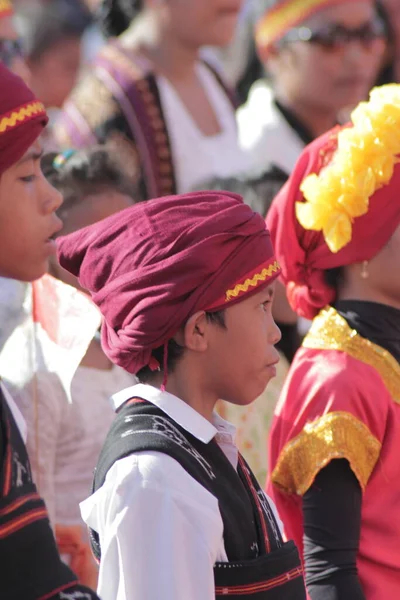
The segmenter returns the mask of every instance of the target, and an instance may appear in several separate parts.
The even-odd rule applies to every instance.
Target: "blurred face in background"
[[[17,32],[14,26],[12,15],[8,15],[0,18],[0,61],[16,74],[22,77],[27,84],[30,85],[30,73],[23,56],[22,46],[19,40]]]
[[[202,46],[213,46],[222,47],[230,43],[235,33],[238,17],[243,4],[243,0],[165,0],[161,2],[156,2],[149,0],[149,6],[158,11],[164,27],[173,35],[186,45],[192,46],[196,49]]]
[[[37,57],[27,58],[27,63],[31,73],[31,87],[47,108],[60,108],[73,89],[77,80],[81,62],[81,39],[78,37],[67,37],[62,39],[47,49]]]
[[[273,51],[267,63],[267,67],[272,76],[275,89],[282,98],[318,110],[337,115],[343,109],[354,106],[366,97],[373,86],[383,63],[386,47],[386,37],[384,24],[378,16],[373,0],[356,0],[352,2],[345,2],[320,10],[306,21],[286,34]]]
[[[400,4],[399,0],[383,0],[382,4],[383,4],[388,13],[390,21],[390,25],[392,29],[394,36],[394,58],[395,78],[396,82],[400,82]]]

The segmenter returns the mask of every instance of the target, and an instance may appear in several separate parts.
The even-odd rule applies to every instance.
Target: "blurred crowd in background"
[[[14,0],[14,13],[0,19],[0,60],[25,79],[49,112],[52,123],[42,140],[46,153],[42,163],[45,174],[64,197],[62,216],[67,234],[137,202],[164,195],[203,189],[225,189],[240,193],[248,204],[265,216],[273,198],[285,183],[305,145],[331,128],[347,121],[353,108],[378,84],[400,82],[400,4],[398,0],[340,3],[307,14],[304,22],[279,33],[272,44],[264,34],[265,20],[280,0]],[[49,278],[33,286],[2,281],[0,287],[0,310],[9,330],[3,332],[0,366],[6,373],[32,433],[28,445],[39,490],[46,500],[61,552],[85,584],[96,587],[96,575],[78,505],[89,494],[93,469],[113,413],[107,399],[116,391],[131,384],[134,378],[111,364],[101,351],[98,332],[100,321],[95,308],[76,304],[83,301],[79,292],[66,292],[59,282],[78,286],[56,263]],[[262,483],[267,475],[266,439],[271,416],[291,360],[308,325],[299,321],[287,303],[283,286],[276,294],[275,317],[283,333],[279,348],[282,356],[277,377],[262,397],[245,410],[221,402],[220,413],[238,426],[238,443]],[[40,341],[41,354],[24,374],[10,370],[16,346],[25,334],[27,357],[33,353],[27,333],[31,316],[43,302],[48,313],[55,298],[60,329],[56,346],[74,350],[66,379],[72,379],[71,397],[58,372],[47,367],[54,360],[55,344],[45,338],[49,323],[43,317]]]

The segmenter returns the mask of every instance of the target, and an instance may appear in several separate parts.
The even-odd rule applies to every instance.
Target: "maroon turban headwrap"
[[[59,260],[64,268],[79,278],[80,285],[89,291],[103,314],[102,343],[104,351],[113,362],[133,373],[148,365],[154,368],[153,350],[167,343],[192,314],[200,310],[219,310],[229,306],[272,282],[281,272],[275,260],[270,238],[263,219],[244,204],[240,196],[223,192],[200,192],[179,196],[165,197],[137,204],[98,223],[58,240]]]
[[[389,183],[374,193],[369,202],[368,213],[353,219],[351,241],[336,253],[332,253],[326,243],[322,233],[304,229],[297,220],[295,212],[295,203],[304,200],[300,187],[305,178],[312,173],[318,173],[332,158],[337,146],[337,138],[340,128],[336,128],[317,139],[303,151],[289,180],[281,190],[273,202],[266,219],[277,257],[282,268],[282,280],[287,287],[288,298],[292,307],[299,315],[309,319],[314,318],[320,310],[335,300],[335,290],[327,284],[324,271],[330,269],[370,260],[383,248],[393,235],[400,222],[400,163],[395,166],[393,175]]]
[[[37,99],[21,78],[11,72],[0,61],[0,175],[20,159],[39,136],[48,121],[44,106]]]

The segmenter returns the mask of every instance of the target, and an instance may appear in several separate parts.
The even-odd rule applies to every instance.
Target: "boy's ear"
[[[205,311],[199,311],[190,317],[186,323],[174,337],[175,341],[186,348],[198,352],[202,352],[206,350],[208,346],[207,334],[209,329],[209,323]]]

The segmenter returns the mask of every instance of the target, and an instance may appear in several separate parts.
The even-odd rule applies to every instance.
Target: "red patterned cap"
[[[21,78],[14,74],[0,63],[0,175],[20,159],[39,136],[48,121],[45,109],[42,103],[37,100],[34,95]]]

